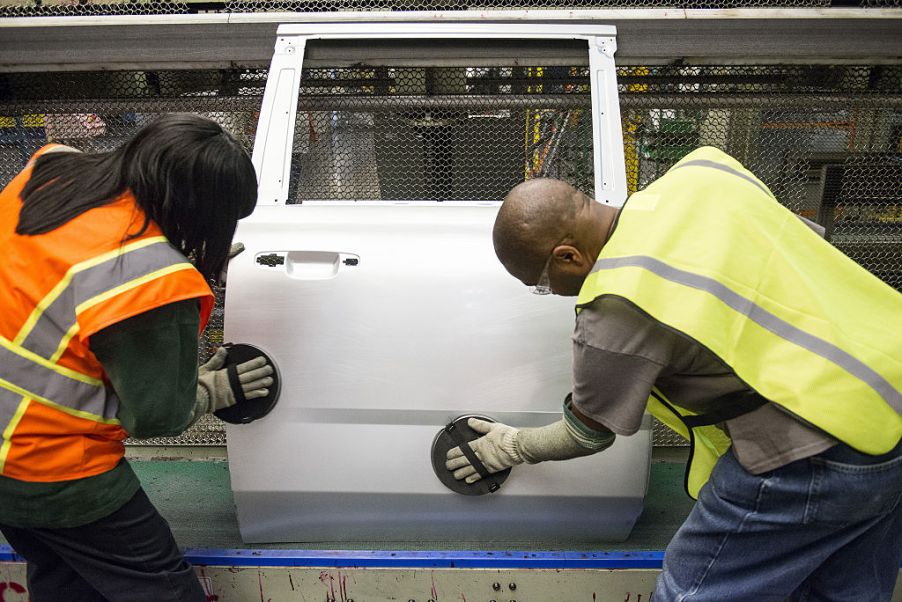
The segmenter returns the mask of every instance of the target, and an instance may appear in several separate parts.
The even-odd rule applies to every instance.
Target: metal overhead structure
[[[738,63],[874,64],[899,61],[902,56],[902,10],[895,8],[735,8],[729,9],[609,8],[565,10],[358,11],[338,12],[272,12],[36,17],[0,17],[0,71],[90,70],[95,69],[203,69],[266,66],[271,58],[278,23],[341,24],[365,21],[374,23],[507,21],[528,24],[539,30],[549,24],[603,23],[616,26],[618,33],[618,64],[658,64],[679,61],[705,63]],[[313,45],[307,50],[307,65],[350,65],[364,59],[377,62],[383,51],[399,64],[389,44],[365,48],[349,42]],[[566,49],[546,49],[541,58],[552,61],[568,61]],[[478,59],[482,51],[471,46],[459,48],[458,58]],[[509,57],[512,63],[528,59],[528,55]],[[407,58],[416,63],[418,55]]]

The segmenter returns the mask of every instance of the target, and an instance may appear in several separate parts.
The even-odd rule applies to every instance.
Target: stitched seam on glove
[[[505,432],[502,438],[501,447],[504,452],[508,455],[515,464],[522,464],[525,460],[521,452],[518,439],[520,430],[512,428]]]

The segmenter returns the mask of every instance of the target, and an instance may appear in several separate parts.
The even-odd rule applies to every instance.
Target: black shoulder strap
[[[707,413],[691,416],[682,416],[683,422],[690,428],[713,425],[733,419],[757,409],[769,401],[755,391],[747,389],[723,395],[712,402],[713,410]]]

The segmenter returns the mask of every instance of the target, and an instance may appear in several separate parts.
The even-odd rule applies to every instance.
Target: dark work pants
[[[52,529],[23,529],[0,524],[0,530],[17,553],[27,559],[27,574],[30,599],[34,602],[126,602],[204,602],[206,597],[193,569],[178,550],[168,524],[153,506],[143,490],[139,489],[132,499],[121,508],[107,517],[81,527]]]

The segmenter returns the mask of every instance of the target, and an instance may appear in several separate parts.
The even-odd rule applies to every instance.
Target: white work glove
[[[227,370],[223,369],[228,353],[227,349],[220,347],[208,362],[198,368],[197,414],[210,413],[236,404],[236,396],[230,384]],[[261,356],[235,366],[239,382],[245,398],[252,399],[263,397],[269,394],[268,388],[274,381],[270,376],[273,372],[273,367],[268,364],[265,357]]]
[[[517,443],[518,429],[504,424],[484,421],[476,418],[469,418],[467,422],[470,428],[485,435],[469,443],[477,458],[483,463],[490,474],[496,473],[524,462]],[[446,469],[453,471],[454,478],[458,480],[465,479],[465,483],[472,484],[482,478],[458,446],[446,453]]]

